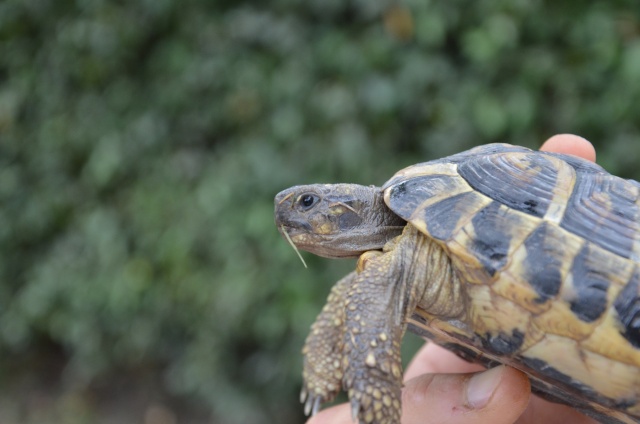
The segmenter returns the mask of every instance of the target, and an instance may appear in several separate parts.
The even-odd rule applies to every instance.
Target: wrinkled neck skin
[[[385,253],[393,255],[391,275],[397,276],[400,280],[397,285],[397,290],[403,291],[399,296],[403,303],[401,310],[403,314],[402,319],[404,323],[417,307],[429,312],[429,314],[443,319],[463,319],[467,310],[467,303],[464,295],[463,286],[452,266],[450,258],[442,247],[433,240],[427,237],[412,225],[408,225],[405,229],[402,236],[385,246]]]
[[[275,199],[275,214],[276,224],[280,232],[286,231],[294,243],[299,248],[321,256],[331,258],[356,257],[368,250],[381,250],[386,243],[401,233],[406,222],[390,211],[384,202],[382,189],[378,187],[349,184],[314,184],[303,186],[297,186],[280,192]]]

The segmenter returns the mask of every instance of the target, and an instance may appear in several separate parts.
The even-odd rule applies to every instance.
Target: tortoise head
[[[275,221],[280,232],[285,231],[297,247],[315,254],[326,257],[356,257],[365,251],[381,249],[388,241],[400,234],[406,223],[389,209],[384,202],[382,188],[349,184],[313,184],[315,185],[296,186],[278,193],[275,199]]]

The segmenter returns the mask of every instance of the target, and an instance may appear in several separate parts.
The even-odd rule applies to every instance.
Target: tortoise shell
[[[419,306],[409,321],[411,331],[427,336],[464,357],[491,366],[497,362],[507,363],[531,375],[533,389],[547,398],[569,404],[604,422],[638,422],[640,414],[640,183],[610,175],[596,164],[568,155],[540,152],[505,144],[491,144],[442,159],[412,166],[400,171],[383,186],[385,202],[392,211],[441,245],[451,259],[452,265],[466,283],[473,314],[469,324],[441,320]]]

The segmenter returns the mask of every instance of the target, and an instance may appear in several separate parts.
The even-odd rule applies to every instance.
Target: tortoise
[[[361,423],[400,423],[402,375],[400,344],[406,328],[441,345],[465,359],[490,367],[506,363],[529,375],[534,392],[549,400],[567,404],[604,423],[640,423],[640,183],[611,175],[596,164],[570,155],[537,151],[506,144],[488,144],[438,160],[417,164],[399,171],[381,187],[346,184],[320,184],[296,186],[280,192],[275,199],[275,225],[298,247],[324,257],[358,257],[357,268],[335,284],[305,343],[302,400],[307,414],[316,412],[322,403],[332,400],[342,387],[348,392],[354,417]]]

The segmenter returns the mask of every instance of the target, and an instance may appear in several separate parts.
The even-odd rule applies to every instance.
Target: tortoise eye
[[[314,206],[317,202],[319,200],[318,197],[312,194],[303,194],[298,198],[298,202],[297,202],[301,207],[303,210],[307,210]]]

